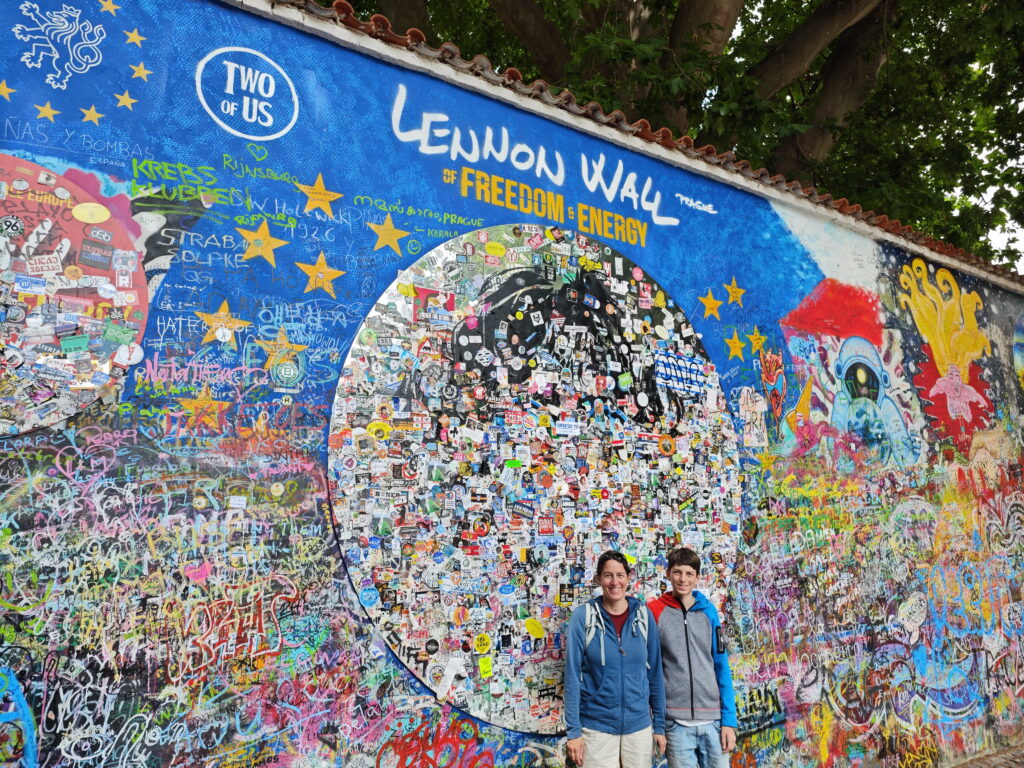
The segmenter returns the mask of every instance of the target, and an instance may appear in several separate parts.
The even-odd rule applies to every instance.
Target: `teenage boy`
[[[658,626],[665,684],[667,755],[669,768],[722,768],[728,764],[723,752],[729,752],[735,747],[737,718],[731,673],[716,609],[703,594],[695,589],[701,566],[700,557],[692,550],[681,546],[668,555],[667,576],[672,589],[648,604]]]

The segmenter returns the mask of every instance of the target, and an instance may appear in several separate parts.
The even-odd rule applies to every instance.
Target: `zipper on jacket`
[[[611,629],[615,634],[620,652],[619,665],[620,696],[619,701],[625,703],[623,659],[625,655],[625,651],[622,646],[622,638],[620,633],[616,631],[614,624],[611,624]],[[619,733],[623,731],[624,727],[625,705],[620,706],[620,720]],[[627,603],[627,624],[629,607]]]
[[[688,610],[680,602],[684,621],[684,634],[686,646],[687,660],[687,668],[689,676],[691,707],[691,720],[696,720],[695,714],[692,665],[691,659],[688,626]]]

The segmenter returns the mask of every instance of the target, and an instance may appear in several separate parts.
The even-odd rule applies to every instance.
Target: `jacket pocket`
[[[624,686],[624,691],[626,699],[623,705],[628,708],[647,709],[650,693],[648,677],[645,671],[641,673],[625,673]]]
[[[604,668],[598,668],[591,672],[587,672],[584,676],[585,682],[581,692],[581,702],[589,702],[607,695],[607,691],[601,689],[608,686],[610,676],[605,674]]]

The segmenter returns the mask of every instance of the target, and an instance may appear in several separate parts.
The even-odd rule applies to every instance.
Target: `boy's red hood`
[[[656,621],[660,618],[661,612],[666,608],[670,608],[678,610],[682,610],[681,604],[671,591],[667,591],[657,598],[650,601],[648,605],[654,616]],[[710,604],[706,597],[699,590],[694,590],[695,604],[688,610],[705,610],[711,608]]]

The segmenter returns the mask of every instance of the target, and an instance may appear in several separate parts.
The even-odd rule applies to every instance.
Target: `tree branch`
[[[897,0],[883,0],[869,16],[843,33],[836,42],[822,69],[822,84],[812,112],[812,127],[800,134],[794,134],[781,142],[774,153],[774,168],[791,179],[798,179],[806,185],[812,183],[813,168],[824,159],[836,141],[849,116],[863,105],[874,89],[880,72],[888,58],[887,43],[888,28],[895,17]]]
[[[416,28],[423,32],[428,39],[432,39],[432,32],[428,9],[427,0],[380,0],[381,13],[386,16],[392,24],[392,29],[399,34],[404,34],[409,28]]]
[[[757,94],[764,99],[769,98],[804,74],[817,56],[835,40],[843,31],[860,22],[879,5],[880,0],[826,0],[798,26],[760,62],[750,69],[749,74],[758,81]]]
[[[488,0],[489,4],[506,28],[516,36],[526,49],[544,79],[553,83],[564,83],[565,70],[570,58],[570,53],[558,29],[545,15],[543,10],[535,0]]]

